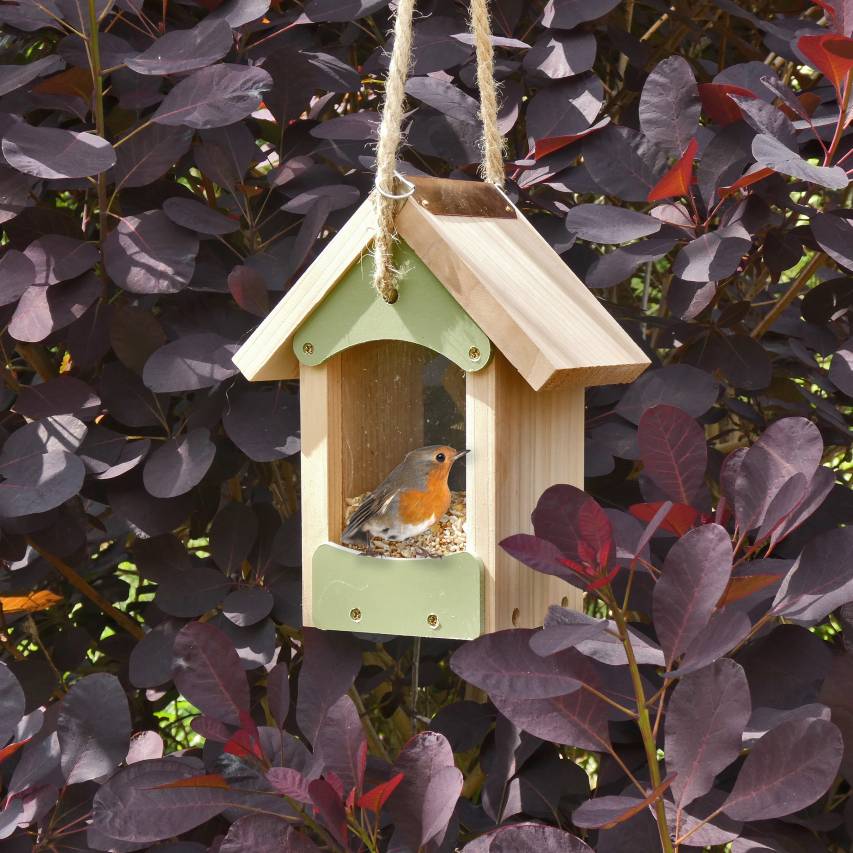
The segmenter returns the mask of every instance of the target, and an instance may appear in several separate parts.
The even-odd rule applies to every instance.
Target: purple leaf
[[[732,566],[732,545],[727,530],[716,524],[707,524],[689,531],[673,545],[666,557],[661,576],[654,588],[653,601],[653,618],[659,641],[670,665],[706,627],[717,602],[728,584]]]
[[[267,676],[267,700],[270,712],[279,727],[283,729],[289,712],[290,704],[290,695],[289,672],[288,667],[284,662],[280,662],[270,670]]]
[[[341,794],[325,779],[315,779],[309,783],[308,788],[312,801],[325,826],[345,850],[347,846],[347,817],[343,800]]]
[[[180,693],[204,713],[214,719],[233,725],[240,725],[240,714],[249,710],[249,687],[234,647],[225,635],[211,624],[192,622],[182,628],[175,638],[174,651],[173,680]]]
[[[510,629],[486,635],[464,645],[453,654],[450,665],[453,671],[467,682],[493,695],[510,696],[529,699],[545,698],[567,694],[580,688],[576,668],[578,656],[572,651],[542,657],[531,649],[530,645],[535,629]]]
[[[160,76],[187,72],[210,65],[226,55],[233,45],[234,40],[231,28],[225,21],[207,19],[203,20],[190,30],[172,30],[157,39],[143,52],[127,60],[126,65],[139,74]]]
[[[626,201],[646,202],[649,193],[656,184],[667,168],[666,154],[643,135],[633,129],[611,125],[588,137],[583,144],[584,162],[595,183],[606,193]]]
[[[309,0],[304,9],[305,16],[314,23],[325,22],[349,22],[371,14],[387,5],[387,0]]]
[[[593,853],[592,848],[575,836],[556,827],[532,823],[518,823],[500,827],[468,843],[460,853]]]
[[[586,285],[593,289],[612,287],[626,279],[643,263],[653,262],[665,256],[677,242],[674,236],[659,236],[639,241],[631,245],[619,248],[599,257],[590,268],[586,278]]]
[[[106,171],[114,165],[116,156],[111,145],[102,137],[86,132],[79,133],[51,127],[32,126],[20,121],[7,129],[2,141],[2,153],[9,165],[27,174],[46,179],[81,178],[96,175]]]
[[[585,640],[596,637],[605,631],[608,626],[607,620],[593,618],[579,612],[552,605],[549,609],[545,621],[544,629],[533,633],[529,641],[530,648],[539,656],[548,656],[576,646]]]
[[[203,427],[189,431],[184,437],[170,439],[162,444],[148,457],[143,472],[143,482],[149,493],[158,498],[173,498],[190,491],[200,482],[212,464],[217,449],[210,439],[210,432]]]
[[[13,318],[9,325],[9,333],[17,340],[27,342],[40,342],[52,333],[68,326],[81,318],[103,293],[103,283],[95,273],[87,273],[79,278],[49,287],[35,285],[28,288],[21,297]]]
[[[527,112],[527,133],[534,141],[580,133],[590,126],[598,114],[603,102],[603,86],[599,78],[591,74],[586,74],[559,82],[539,90],[528,103]]]
[[[686,281],[697,282],[717,281],[727,277],[735,272],[740,264],[742,258],[750,248],[751,242],[746,231],[739,224],[714,232],[709,232],[693,240],[681,249],[673,262],[673,273]]]
[[[556,576],[579,588],[583,588],[579,577],[560,561],[563,556],[562,551],[553,543],[541,538],[528,534],[516,534],[502,540],[499,544],[511,557],[539,572]]]
[[[60,70],[65,66],[61,58],[55,55],[48,55],[43,58],[20,65],[6,65],[0,66],[0,96],[7,94],[26,85],[37,78]]]
[[[657,405],[665,405],[675,407],[693,418],[699,418],[708,411],[718,398],[720,385],[706,372],[685,364],[676,364],[648,371],[631,384],[616,406],[615,412],[635,424],[639,424],[641,418],[645,411]]]
[[[164,175],[189,149],[193,132],[187,128],[166,126],[154,124],[147,127],[131,137],[116,150],[117,160],[114,171],[114,176],[117,188],[130,188],[148,185]]]
[[[620,208],[609,205],[591,204],[580,204],[572,208],[566,215],[565,224],[569,232],[584,240],[602,243],[623,243],[660,231],[661,222],[647,215],[627,208]]]
[[[639,106],[640,127],[648,139],[676,156],[681,156],[697,132],[701,105],[694,75],[688,62],[682,56],[671,56],[656,65],[647,78],[642,91]]]
[[[0,259],[0,305],[9,305],[17,301],[22,295],[35,282],[35,271],[33,263],[25,254],[12,249],[7,249]]]
[[[844,189],[850,181],[843,169],[837,166],[827,167],[814,165],[805,160],[777,139],[766,134],[758,134],[752,142],[752,152],[757,164],[785,175],[820,185],[829,189]]]
[[[224,20],[231,28],[235,29],[258,20],[266,14],[270,7],[270,0],[227,0],[208,14],[208,20]]]
[[[699,340],[695,358],[689,352],[685,354],[697,366],[710,371],[720,370],[728,379],[733,386],[745,390],[757,390],[767,387],[772,377],[772,366],[768,353],[760,342],[744,334],[725,335],[713,333]]]
[[[239,372],[230,359],[239,346],[216,334],[206,332],[186,335],[156,350],[146,362],[143,372],[143,380],[146,386],[155,392],[164,393],[188,391],[211,387]]]
[[[0,224],[4,223],[13,219],[26,209],[35,203],[33,185],[37,183],[36,179],[31,176],[24,174],[0,164]]]
[[[258,317],[265,317],[269,312],[269,300],[266,283],[262,275],[251,267],[246,265],[238,265],[233,268],[227,277],[228,288],[238,305],[244,310]]]
[[[239,575],[244,562],[248,557],[258,535],[258,524],[257,517],[247,505],[233,502],[224,506],[216,515],[211,525],[209,550],[214,561],[227,574],[235,576]]]
[[[78,493],[83,484],[85,473],[84,465],[77,457],[58,449],[42,453],[32,447],[23,448],[11,447],[8,439],[0,457],[0,474],[5,478],[0,484],[0,517],[12,518],[46,512],[60,505]]]
[[[30,243],[23,253],[33,264],[35,273],[32,285],[52,285],[58,282],[77,277],[91,269],[100,258],[97,245],[58,234],[52,234],[37,239]]]
[[[96,673],[77,680],[62,700],[57,723],[62,769],[67,784],[89,781],[108,774],[123,761],[128,752],[131,730],[131,720],[124,689],[116,676],[106,673]]]
[[[788,148],[795,150],[798,146],[795,127],[787,116],[778,108],[759,99],[746,97],[734,94],[727,95],[738,107],[747,123],[759,133],[765,134],[776,139]]]
[[[540,75],[550,79],[561,79],[588,71],[593,67],[596,54],[596,39],[592,33],[581,30],[571,32],[543,32],[529,51],[524,55],[523,66],[526,71]]]
[[[252,853],[261,850],[301,851],[293,842],[294,830],[289,826],[286,818],[263,814],[249,814],[240,817],[232,823],[218,847],[218,853]]]
[[[447,115],[464,122],[476,122],[479,111],[479,106],[476,100],[462,91],[456,85],[434,77],[411,77],[406,81],[405,90],[408,95]]]
[[[116,285],[129,292],[144,294],[174,293],[183,289],[192,280],[198,251],[198,239],[196,235],[175,225],[161,210],[149,210],[138,216],[125,216],[106,239],[104,245],[104,263],[107,273]]]
[[[810,482],[820,464],[823,452],[823,442],[818,428],[805,418],[796,417],[782,419],[770,425],[756,442],[744,454],[737,470],[734,489],[734,510],[740,529],[745,532],[757,528],[764,520],[771,503],[786,482],[799,472]]]
[[[853,338],[850,338],[836,350],[832,357],[829,372],[829,378],[841,392],[849,397],[853,398]]]
[[[140,464],[148,453],[151,443],[148,439],[136,440],[129,440],[127,436],[104,427],[94,425],[89,428],[86,438],[79,451],[79,456],[89,473],[99,480],[106,480],[123,475]]]
[[[208,235],[221,235],[231,233],[239,229],[240,225],[239,221],[231,218],[219,212],[208,205],[191,199],[174,197],[166,200],[163,204],[163,210],[170,220],[184,228]]]
[[[274,601],[272,595],[266,590],[256,587],[244,587],[231,592],[222,603],[222,612],[233,624],[239,627],[247,627],[255,624],[266,618],[272,610]]]
[[[302,803],[311,804],[311,795],[308,789],[308,780],[297,770],[290,768],[274,767],[267,771],[266,777],[278,793]]]
[[[244,118],[256,110],[260,104],[263,92],[271,87],[272,81],[268,73],[257,67],[221,63],[196,71],[180,81],[167,95],[151,118],[154,123],[169,125],[185,125],[195,129],[216,128],[232,124]]]
[[[17,399],[13,407],[14,411],[31,420],[35,420],[55,415],[74,415],[84,421],[90,420],[97,415],[101,402],[99,398],[85,382],[68,375],[62,375],[39,384],[26,386],[20,389]]]
[[[549,0],[544,12],[542,20],[543,26],[556,29],[572,29],[581,23],[595,20],[604,16],[618,5],[618,0]]]
[[[759,740],[744,762],[731,793],[722,808],[728,816],[738,820],[763,820],[792,814],[812,804],[824,794],[835,778],[840,764],[843,748],[842,739],[837,727],[829,721],[818,719],[806,719],[782,723]]]
[[[233,443],[253,461],[266,462],[278,460],[299,452],[299,440],[297,436],[299,425],[298,398],[281,387],[272,389],[244,391],[235,397],[230,408],[223,417],[223,425],[226,433]]]
[[[782,583],[773,602],[773,612],[797,624],[810,625],[818,623],[836,608],[853,600],[853,528],[845,527],[827,531],[808,543]]]
[[[677,670],[670,673],[671,677],[682,677],[702,669],[725,655],[740,644],[748,635],[752,626],[748,614],[730,607],[717,612],[712,616],[707,625],[693,640],[688,646]]]
[[[174,639],[177,632],[177,623],[172,620],[166,620],[147,633],[134,647],[129,659],[129,679],[131,684],[138,688],[149,688],[158,687],[171,680]]]
[[[689,505],[702,487],[707,463],[707,447],[703,430],[695,420],[676,407],[658,404],[645,412],[639,420],[638,439],[645,472],[666,495],[675,502]]]
[[[203,566],[194,565],[184,571],[169,574],[162,578],[157,595],[157,605],[160,610],[172,616],[183,618],[190,618],[202,615],[221,603],[232,586],[219,570]]]
[[[300,729],[310,743],[314,743],[323,720],[329,710],[351,687],[361,667],[361,654],[358,647],[349,635],[322,631],[307,627],[303,632],[304,659],[300,673],[296,717]]]
[[[677,774],[671,787],[677,809],[682,809],[711,790],[715,777],[738,757],[741,747],[741,734],[751,714],[749,687],[743,669],[731,659],[723,658],[705,669],[682,678],[672,693],[666,717],[665,734],[665,750],[668,772]]]
[[[5,745],[17,727],[26,710],[24,693],[17,678],[11,672],[5,663],[0,663],[0,744]]]
[[[388,800],[386,810],[395,827],[390,849],[405,850],[418,850],[434,838],[440,845],[462,789],[463,775],[454,765],[453,754],[444,735],[428,731],[416,735],[404,746],[392,768],[392,774],[403,772],[403,779]]]
[[[850,219],[839,215],[825,214],[818,214],[811,219],[811,229],[815,239],[820,246],[830,257],[847,270],[853,270],[853,248],[851,244],[853,240],[853,226]]]
[[[358,711],[353,701],[348,695],[344,695],[328,710],[318,730],[314,746],[314,754],[322,764],[324,775],[332,772],[343,782],[345,791],[361,790],[364,777],[365,765],[367,757],[367,741]]]

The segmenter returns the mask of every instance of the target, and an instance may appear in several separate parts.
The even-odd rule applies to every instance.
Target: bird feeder
[[[577,591],[560,579],[532,571],[502,551],[498,542],[511,534],[531,531],[530,514],[543,490],[557,482],[583,486],[584,387],[633,381],[648,365],[646,356],[510,201],[494,186],[477,182],[421,178],[396,214],[399,299],[390,305],[373,291],[371,245],[376,223],[372,199],[367,199],[234,356],[234,363],[250,381],[298,379],[300,383],[303,598],[303,624],[320,628],[384,634],[468,639],[504,628],[538,625],[550,604],[578,605]],[[436,558],[366,556],[340,544],[348,502],[378,485],[409,450],[428,444],[445,444],[470,450],[450,487],[465,492],[465,550]]]

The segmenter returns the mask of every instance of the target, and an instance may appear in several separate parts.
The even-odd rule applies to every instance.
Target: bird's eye
[[[437,454],[435,458],[437,462],[441,463],[445,461],[446,457],[444,453],[441,452]]]

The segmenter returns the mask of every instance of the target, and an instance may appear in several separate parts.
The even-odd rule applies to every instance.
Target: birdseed
[[[418,557],[426,554],[442,556],[465,551],[466,545],[466,497],[463,491],[452,491],[450,508],[431,528],[416,537],[399,542],[393,542],[377,537],[373,537],[373,549],[377,555],[389,557]],[[347,521],[370,493],[366,493],[346,500],[345,515]],[[344,545],[356,551],[365,551],[366,547],[360,544]]]

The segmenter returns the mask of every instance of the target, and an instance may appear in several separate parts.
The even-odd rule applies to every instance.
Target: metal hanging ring
[[[399,194],[395,194],[388,191],[381,186],[378,174],[375,180],[375,186],[378,192],[383,196],[392,200],[403,200],[413,195],[416,189],[414,184],[409,181],[399,172],[395,171],[394,176],[406,186],[406,192]]]

